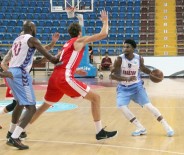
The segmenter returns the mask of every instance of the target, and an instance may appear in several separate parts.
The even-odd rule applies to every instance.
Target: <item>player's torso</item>
[[[24,34],[26,35],[22,35],[18,37],[17,37],[13,43],[12,48],[12,56],[11,60],[9,64],[9,67],[20,67],[24,69],[29,72],[30,69],[32,65],[33,60],[33,56],[35,52],[35,48],[31,48],[29,47],[27,41],[28,43],[28,41],[32,36],[28,34]]]
[[[122,81],[121,84],[126,85],[131,85],[135,83],[138,83],[140,80],[140,75],[139,71],[140,67],[140,56],[136,54],[134,54],[134,58],[132,60],[128,60],[125,56],[124,54],[120,55],[121,59],[122,57],[121,72],[121,76],[126,77],[136,76],[137,78],[137,80],[132,82],[128,82]]]
[[[79,64],[83,56],[84,51],[84,47],[81,51],[77,52],[79,51],[75,51],[74,47],[74,43],[77,39],[78,38],[73,38],[71,39],[67,42],[64,44],[61,54],[60,59],[61,65],[57,66],[60,68],[71,70],[72,72],[75,71]]]

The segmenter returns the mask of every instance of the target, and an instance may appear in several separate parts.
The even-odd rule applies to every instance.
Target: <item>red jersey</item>
[[[74,42],[79,38],[77,37],[70,39],[69,41],[65,43],[62,49],[61,56],[60,55],[60,60],[61,64],[55,67],[55,69],[66,69],[71,70],[71,74],[73,75],[75,73],[76,69],[78,66],[83,56],[84,51],[84,47],[81,51],[75,51],[74,46]]]
[[[79,52],[75,51],[74,46],[74,42],[79,38],[76,38],[78,37],[70,39],[67,43],[64,44],[61,54],[60,59],[60,63],[57,64],[49,80],[47,90],[45,97],[45,100],[48,104],[52,104],[59,101],[63,96],[64,94],[69,96],[72,97],[81,97],[79,96],[85,97],[88,92],[90,91],[90,87],[88,86],[84,83],[74,78],[74,74],[83,56],[84,50],[84,48],[80,51]]]

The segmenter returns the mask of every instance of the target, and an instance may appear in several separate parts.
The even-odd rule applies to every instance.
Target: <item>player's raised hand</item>
[[[100,13],[101,16],[100,19],[102,22],[108,22],[108,12],[107,12],[104,10],[103,9]]]
[[[80,25],[83,26],[84,26],[83,14],[77,14],[76,17],[78,18],[79,22]]]
[[[53,34],[52,37],[52,41],[55,43],[59,40],[60,34],[57,32]]]

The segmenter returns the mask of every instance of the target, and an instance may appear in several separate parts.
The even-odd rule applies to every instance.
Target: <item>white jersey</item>
[[[27,43],[30,38],[32,37],[34,37],[29,34],[24,34],[26,35],[22,35],[16,38],[13,43],[12,48],[12,57],[10,62],[9,65],[10,69],[12,67],[18,67],[23,69],[28,72],[29,72],[32,66],[33,61],[33,57],[35,53],[35,48],[30,48]]]
[[[134,53],[134,58],[132,60],[128,60],[125,56],[125,54],[121,54],[120,57],[122,58],[121,71],[121,76],[125,77],[136,76],[137,78],[137,80],[135,81],[129,82],[123,81],[119,82],[124,85],[130,85],[140,82],[140,80],[141,80],[139,71],[140,67],[140,57],[139,55]]]

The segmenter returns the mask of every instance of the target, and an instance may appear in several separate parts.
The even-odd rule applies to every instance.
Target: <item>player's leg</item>
[[[15,100],[13,100],[11,104],[7,105],[4,109],[4,112],[7,113],[13,111],[17,104],[17,101]]]
[[[136,117],[130,110],[126,104],[125,106],[122,106],[118,108],[123,112],[123,113],[126,118],[133,124],[135,125],[136,129],[133,133],[132,131],[132,136],[136,136],[145,135],[147,132],[143,125],[142,125]]]
[[[15,128],[11,136],[8,140],[7,143],[8,145],[12,145],[20,149],[28,149],[29,147],[21,143],[20,138],[19,140],[20,135],[31,119],[36,110],[36,105],[35,107],[36,102],[35,95],[33,89],[31,76],[25,71],[20,69],[21,68],[12,68],[10,69],[14,76],[14,80],[8,79],[7,80],[8,83],[11,88],[12,91],[15,98],[15,99],[19,101],[15,109],[14,110],[12,117],[12,123],[18,123]],[[19,120],[23,107],[26,107],[24,115],[21,118],[21,120]],[[24,77],[24,80],[21,78]]]
[[[117,88],[117,105],[120,110],[121,110],[126,119],[132,123],[134,126],[135,124],[136,130],[131,134],[134,136],[138,136],[146,134],[147,132],[146,130],[136,117],[130,110],[128,107],[129,102],[130,104],[131,98],[131,97],[134,93],[134,91],[132,93],[132,90],[134,90],[132,87],[127,87],[120,84],[119,84]]]
[[[156,117],[157,121],[158,121],[162,124],[164,128],[167,133],[167,137],[168,135],[170,137],[174,135],[174,131],[163,117],[158,109],[150,103],[146,104],[143,106],[147,109]]]
[[[157,119],[160,123],[161,121],[161,123],[166,131],[168,136],[172,136],[174,135],[174,131],[173,130],[163,118],[160,112],[157,108],[152,105],[149,99],[144,87],[140,85],[137,88],[138,91],[137,91],[136,95],[135,95],[133,100],[137,103],[138,103],[143,107],[144,107],[150,111]]]
[[[30,122],[30,124],[31,124],[37,120],[40,116],[54,104],[57,102],[63,97],[64,93],[59,89],[58,89],[57,85],[54,85],[54,81],[50,80],[51,79],[53,78],[50,78],[48,84],[47,90],[44,98],[45,100],[44,102],[41,106],[37,108],[36,112],[32,118]]]
[[[37,120],[45,111],[49,109],[51,105],[45,102],[43,104],[36,109],[36,111],[31,120],[30,123],[31,124]]]
[[[100,96],[94,92],[89,89],[91,88],[84,83],[75,79],[75,78],[70,79],[65,82],[66,83],[61,84],[65,86],[62,89],[63,93],[69,96],[74,97],[83,97],[91,102],[91,108],[92,114],[96,129],[96,139],[98,140],[102,139],[106,139],[115,136],[117,133],[117,131],[108,132],[103,129],[102,127],[100,113]]]
[[[96,139],[98,140],[105,139],[113,137],[117,135],[117,131],[105,131],[102,127],[100,112],[100,96],[91,90],[89,90],[89,91],[85,96],[84,98],[90,101],[91,103],[91,109],[94,122],[96,129]]]

